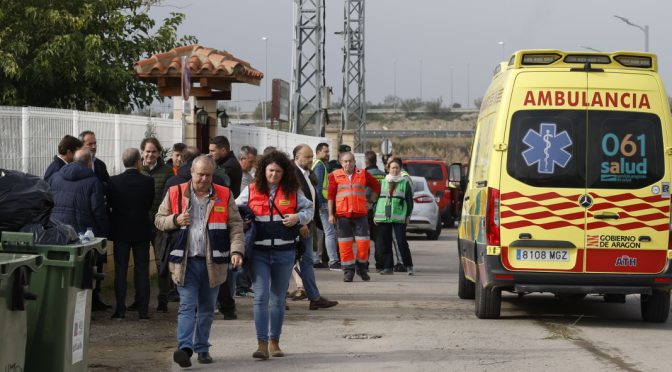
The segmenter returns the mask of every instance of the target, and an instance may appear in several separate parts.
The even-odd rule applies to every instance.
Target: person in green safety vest
[[[328,203],[327,201],[329,184],[328,179],[329,169],[327,163],[329,161],[330,153],[329,144],[325,143],[319,143],[316,147],[315,152],[315,156],[311,170],[313,171],[317,179],[317,185],[315,186],[317,197],[317,202],[315,206],[318,210],[324,234],[324,244],[318,244],[317,260],[314,264],[318,267],[322,266],[320,261],[323,254],[321,247],[326,249],[328,257],[328,266],[331,271],[341,271],[341,266],[337,243],[337,236],[335,226],[328,221]]]
[[[391,158],[388,164],[389,173],[381,183],[381,192],[375,207],[374,220],[378,227],[378,239],[382,253],[383,267],[379,274],[386,275],[393,274],[392,235],[394,233],[400,255],[408,275],[414,275],[412,258],[406,236],[406,228],[413,210],[413,191],[407,177],[401,175],[401,160],[397,158]]]

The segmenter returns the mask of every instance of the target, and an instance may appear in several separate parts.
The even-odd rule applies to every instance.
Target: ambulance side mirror
[[[449,168],[449,188],[459,189],[463,191],[466,184],[466,180],[463,176],[462,171],[462,163],[452,163]]]

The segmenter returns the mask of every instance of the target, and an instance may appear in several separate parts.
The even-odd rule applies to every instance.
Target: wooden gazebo
[[[184,56],[188,69],[185,76],[191,76],[187,80],[189,95],[195,97],[201,107],[207,107],[207,111],[212,115],[206,126],[196,125],[196,143],[202,151],[207,151],[211,130],[216,127],[214,118],[216,114],[216,100],[231,100],[231,88],[233,83],[246,83],[259,86],[264,73],[254,69],[248,62],[235,58],[231,53],[197,45],[189,45],[175,48],[167,52],[154,55],[135,63],[135,72],[140,80],[157,85],[159,95],[168,97],[183,96],[183,90],[182,84],[183,70],[182,62]]]

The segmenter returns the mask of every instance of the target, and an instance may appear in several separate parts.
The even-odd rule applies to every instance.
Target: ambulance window
[[[507,172],[514,178],[526,184],[538,187],[585,188],[585,129],[586,111],[580,110],[529,110],[515,112],[511,121],[509,137],[508,150]]]
[[[588,141],[590,145],[587,152],[588,160],[587,185],[592,188],[621,189],[636,189],[648,186],[660,180],[664,174],[664,146],[660,120],[657,115],[646,113],[607,111],[588,111]]]

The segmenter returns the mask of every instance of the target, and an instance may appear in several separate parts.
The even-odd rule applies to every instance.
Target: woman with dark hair
[[[383,268],[380,274],[385,275],[393,274],[392,235],[394,233],[402,260],[409,275],[414,275],[412,259],[406,236],[406,228],[413,209],[413,193],[412,186],[407,179],[401,173],[401,160],[397,158],[391,158],[388,163],[389,172],[381,183],[381,192],[376,204],[374,215],[374,221],[377,225],[383,260]]]
[[[300,226],[308,223],[312,220],[313,212],[312,202],[307,199],[301,190],[292,164],[285,153],[272,151],[260,157],[257,164],[254,182],[242,191],[236,201],[238,205],[247,205],[255,216],[256,232],[252,253],[250,258],[254,292],[253,311],[258,343],[258,348],[253,354],[253,358],[268,359],[269,355],[276,357],[285,356],[278,345],[284,318],[286,294],[295,258]]]

